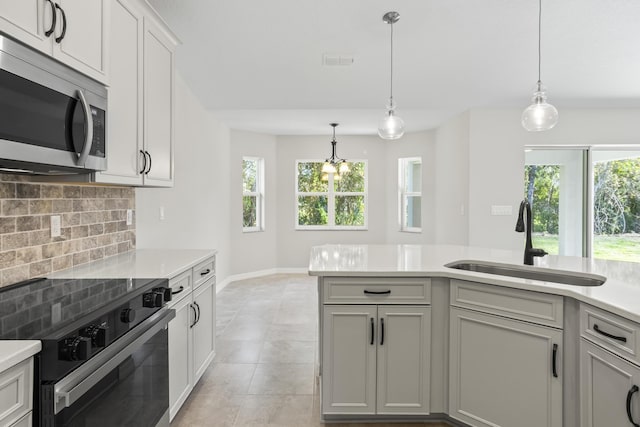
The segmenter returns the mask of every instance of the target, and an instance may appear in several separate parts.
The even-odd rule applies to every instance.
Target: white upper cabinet
[[[174,84],[174,53],[175,43],[162,27],[153,20],[145,18],[144,25],[144,151],[147,166],[144,173],[144,185],[171,186],[173,182],[173,135],[174,129],[173,118]]]
[[[110,61],[110,85],[108,89],[108,128],[107,171],[96,173],[96,182],[131,185],[143,185],[142,165],[143,123],[143,35],[144,21],[143,14],[131,0],[117,0],[112,3],[111,18],[110,43],[112,55]]]
[[[108,36],[110,0],[0,0],[0,31],[38,50],[103,83],[108,83]]]
[[[173,186],[173,154],[174,52],[177,41],[146,3],[139,0],[114,0],[111,7],[111,28],[109,32],[109,43],[111,51],[108,120],[107,171],[95,173],[95,181],[101,183],[140,186],[169,187]]]
[[[0,31],[9,35],[36,49],[47,53],[51,53],[51,39],[44,34],[49,30],[53,31],[54,28],[52,18],[55,5],[52,1],[38,0],[0,0]]]

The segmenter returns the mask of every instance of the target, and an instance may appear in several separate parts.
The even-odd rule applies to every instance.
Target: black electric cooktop
[[[162,285],[163,281],[158,279],[51,279],[41,278],[18,283],[0,288],[0,339],[54,339],[67,333],[77,327],[77,322],[90,317],[99,317],[150,289]]]

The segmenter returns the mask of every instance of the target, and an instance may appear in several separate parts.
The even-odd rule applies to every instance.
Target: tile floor
[[[315,371],[317,364],[317,303],[316,278],[303,275],[274,275],[265,277],[234,282],[225,287],[217,296],[217,355],[173,421],[171,427],[213,426],[228,427],[260,426],[279,427],[321,427],[318,390]],[[387,424],[346,424],[350,427],[383,427]],[[394,427],[423,425],[422,424],[388,424]],[[446,427],[446,424],[423,424],[430,427]],[[343,424],[327,424],[327,426],[338,427]]]

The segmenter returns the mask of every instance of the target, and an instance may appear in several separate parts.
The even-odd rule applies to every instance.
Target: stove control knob
[[[91,325],[81,330],[80,334],[84,337],[91,339],[93,346],[98,347],[106,347],[106,335],[107,329],[106,324],[102,325]]]
[[[134,321],[136,316],[136,313],[134,309],[126,308],[124,309],[123,309],[121,313],[120,318],[123,323],[130,323]]]
[[[91,339],[84,337],[75,337],[73,338],[69,338],[63,341],[59,354],[59,358],[68,361],[78,361],[87,360],[91,354]]]
[[[153,291],[143,294],[143,307],[151,308],[162,307],[164,302],[164,292],[160,290],[153,290]]]

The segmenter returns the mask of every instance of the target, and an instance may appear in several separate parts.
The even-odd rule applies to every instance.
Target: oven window
[[[155,427],[168,412],[169,399],[168,394],[168,339],[167,330],[163,329],[157,333],[109,374],[72,405],[55,416],[55,427],[111,427],[115,426],[148,427]]]

